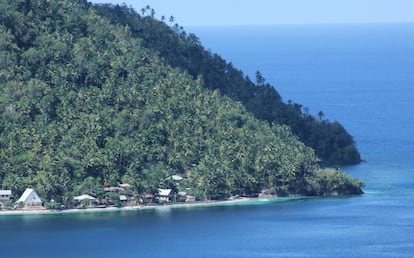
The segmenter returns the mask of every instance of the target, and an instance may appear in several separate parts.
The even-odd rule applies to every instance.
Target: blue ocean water
[[[190,208],[116,212],[106,213],[0,216],[0,257],[414,257],[414,251],[414,100],[414,24],[372,24],[368,25],[334,25],[221,28],[190,28],[198,35],[205,46],[216,52],[252,77],[256,70],[260,70],[269,83],[276,86],[284,99],[304,104],[314,114],[322,110],[328,119],[340,121],[355,138],[365,163],[342,169],[366,182],[365,194],[361,196],[329,198],[307,198],[281,202],[259,202],[242,205],[201,208]]]

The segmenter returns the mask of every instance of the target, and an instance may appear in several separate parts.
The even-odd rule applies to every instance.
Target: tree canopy
[[[124,182],[130,183],[136,196],[156,192],[158,188],[187,189],[199,199],[221,199],[236,195],[257,193],[265,189],[277,195],[321,195],[336,192],[340,194],[359,193],[362,183],[340,172],[323,172],[318,165],[319,160],[312,149],[303,144],[287,125],[258,120],[241,104],[217,89],[204,87],[214,78],[203,75],[193,76],[198,72],[183,69],[169,63],[166,56],[148,46],[148,39],[137,34],[137,28],[118,21],[115,16],[102,15],[102,6],[94,6],[83,0],[24,0],[10,1],[0,0],[0,187],[12,189],[18,195],[27,187],[34,187],[43,198],[66,204],[76,194],[90,193],[98,196],[102,195],[102,186],[109,186]],[[158,36],[152,40],[173,36],[168,26],[152,17],[142,17],[130,8],[110,6],[113,13],[121,12],[123,18],[141,20],[152,25],[140,32]],[[242,84],[252,88],[260,98],[279,98],[278,94],[268,85],[257,87],[241,77],[240,71],[231,68],[218,56],[209,56]],[[202,48],[193,36],[186,36],[182,44]],[[183,174],[184,181],[178,186],[170,179],[173,174]],[[212,70],[220,84],[230,79]],[[184,52],[176,57],[185,63]],[[229,87],[235,87],[234,83],[228,82]],[[337,130],[344,129],[337,123]],[[167,40],[166,45],[164,51],[170,46]]]
[[[276,89],[266,81],[259,71],[255,74],[255,82],[253,82],[239,70],[216,54],[211,53],[202,46],[197,36],[192,33],[188,34],[176,23],[171,27],[165,23],[157,20],[151,15],[139,14],[125,5],[121,6],[108,4],[94,6],[98,12],[115,24],[127,25],[131,30],[131,35],[141,40],[144,47],[154,50],[172,67],[177,67],[186,71],[195,78],[202,74],[204,80],[203,87],[209,89],[218,89],[223,94],[242,103],[245,108],[257,118],[266,121],[270,124],[284,124],[289,126],[295,135],[308,146],[313,148],[323,164],[334,165],[346,165],[357,164],[362,161],[352,136],[337,121],[331,122],[325,119],[317,119],[308,113],[302,105],[292,102],[284,103]]]

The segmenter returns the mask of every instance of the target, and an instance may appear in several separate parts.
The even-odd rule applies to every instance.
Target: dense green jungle
[[[104,186],[116,186],[121,182],[131,184],[129,195],[138,197],[148,193],[156,194],[159,188],[172,188],[175,192],[184,191],[200,200],[220,200],[239,195],[250,196],[262,192],[279,196],[304,195],[329,195],[361,193],[362,182],[336,169],[320,169],[321,165],[357,164],[362,160],[353,140],[339,122],[330,122],[321,115],[316,118],[306,112],[300,104],[283,102],[277,91],[257,72],[254,82],[231,64],[204,48],[194,34],[188,34],[174,21],[174,17],[156,19],[150,6],[143,8],[140,13],[126,6],[112,5],[96,5],[80,0],[0,0],[0,189],[11,189],[17,197],[27,187],[33,187],[45,201],[53,200],[65,206],[77,195],[86,193],[105,199]],[[172,179],[173,174],[183,177],[179,184]]]

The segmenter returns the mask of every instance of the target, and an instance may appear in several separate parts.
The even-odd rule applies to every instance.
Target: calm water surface
[[[204,44],[252,77],[256,70],[260,70],[266,79],[277,88],[285,100],[291,99],[305,105],[314,115],[321,109],[328,119],[340,121],[354,136],[363,157],[368,162],[343,169],[366,182],[365,194],[357,197],[311,198],[281,202],[259,202],[246,205],[200,208],[165,209],[158,211],[132,211],[85,214],[59,214],[43,216],[0,216],[0,257],[414,257],[414,115],[414,25],[357,25],[351,26],[290,26],[251,28],[192,28]]]

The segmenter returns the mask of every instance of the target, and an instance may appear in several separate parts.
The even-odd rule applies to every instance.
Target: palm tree
[[[152,10],[151,9],[150,5],[148,5],[144,8],[148,11]]]
[[[265,84],[265,80],[261,73],[259,72],[261,71],[256,71],[255,75],[256,77],[256,84],[259,86],[263,86]]]
[[[15,174],[9,174],[3,179],[2,186],[5,188],[11,189],[14,195],[23,193],[24,187],[24,179],[21,177]]]
[[[325,116],[323,112],[321,111],[319,111],[317,115],[318,115],[319,120],[322,120],[324,117]]]

